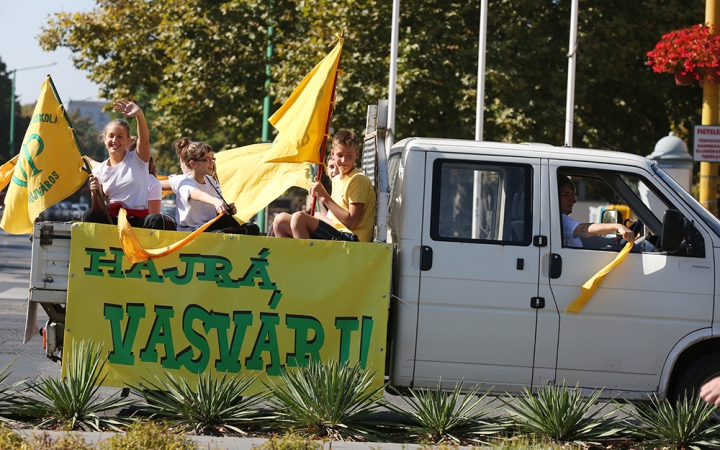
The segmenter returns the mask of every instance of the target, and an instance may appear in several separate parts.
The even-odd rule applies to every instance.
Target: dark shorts
[[[323,221],[319,221],[318,227],[315,231],[310,237],[312,239],[329,240],[344,241],[359,242],[359,238],[354,234],[340,231],[335,228],[329,224]]]

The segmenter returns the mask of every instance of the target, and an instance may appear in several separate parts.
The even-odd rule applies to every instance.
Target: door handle
[[[427,271],[432,268],[433,258],[433,251],[431,247],[427,246],[421,246],[421,254],[420,267],[421,271]]]
[[[550,258],[549,277],[552,279],[556,279],[560,277],[562,272],[562,259],[559,254],[551,253]]]

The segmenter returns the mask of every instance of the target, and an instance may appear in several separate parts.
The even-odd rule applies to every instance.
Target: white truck
[[[383,120],[373,108],[364,144],[364,165],[379,191],[376,240],[393,245],[392,285],[387,336],[386,376],[393,387],[435,387],[439,379],[449,387],[463,378],[466,386],[494,387],[494,392],[519,391],[523,386],[562,383],[589,388],[604,388],[604,395],[643,400],[651,392],[663,397],[694,389],[713,376],[720,375],[720,330],[715,320],[720,314],[717,289],[720,273],[714,257],[720,254],[720,222],[650,160],[633,154],[535,144],[517,144],[424,138],[404,139],[385,152]],[[579,314],[565,313],[566,308],[580,293],[580,286],[615,258],[620,247],[611,237],[585,238],[581,247],[563,246],[558,178],[569,175],[585,198],[627,207],[637,221],[636,229],[641,235],[626,258],[606,279]],[[44,330],[48,356],[56,359],[62,344],[69,250],[69,224],[37,223],[34,231],[28,334],[32,333],[34,310],[40,304],[51,318]],[[605,212],[605,220],[623,221],[617,210]]]

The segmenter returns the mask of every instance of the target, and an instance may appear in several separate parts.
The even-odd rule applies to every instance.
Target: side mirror
[[[685,220],[681,212],[669,209],[664,212],[660,243],[663,250],[669,253],[675,253],[680,247],[682,242]]]
[[[623,219],[622,214],[619,210],[615,209],[609,209],[603,211],[601,221],[603,223],[623,223]]]

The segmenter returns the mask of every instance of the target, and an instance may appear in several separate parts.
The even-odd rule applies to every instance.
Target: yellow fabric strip
[[[565,311],[565,315],[569,312],[576,314],[580,312],[600,285],[608,273],[616,267],[622,262],[633,247],[633,242],[627,242],[625,246],[618,254],[614,260],[603,268],[587,281],[581,288],[582,294],[570,304]]]
[[[15,166],[17,163],[19,154],[1,166],[0,167],[0,191],[2,191],[9,183],[12,177],[14,170]]]
[[[173,244],[157,249],[145,249],[140,242],[128,221],[125,209],[120,208],[118,216],[118,231],[121,245],[126,257],[133,263],[138,263],[168,255],[180,249],[192,241],[213,223],[219,219],[221,215],[217,216],[181,240]]]

